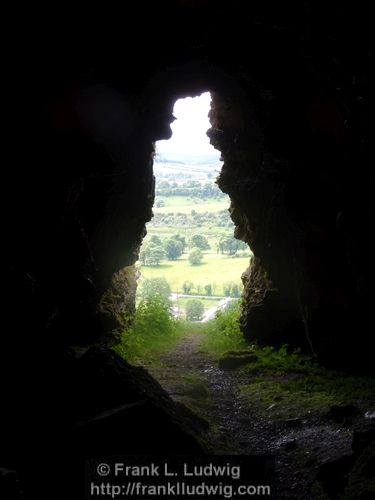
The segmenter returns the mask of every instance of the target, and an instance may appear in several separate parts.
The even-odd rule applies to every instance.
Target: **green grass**
[[[253,408],[257,408],[257,412],[265,417],[269,417],[273,419],[282,419],[302,417],[312,414],[321,414],[328,411],[331,406],[340,402],[340,399],[335,394],[331,394],[323,387],[319,390],[310,391],[302,390],[296,390],[292,381],[276,379],[266,380],[262,377],[252,379],[249,384],[239,386],[238,389],[240,397]]]
[[[240,397],[253,408],[257,408],[257,412],[267,418],[278,419],[305,417],[313,415],[320,416],[328,412],[329,408],[333,405],[352,404],[361,406],[361,401],[372,401],[375,391],[375,380],[356,376],[352,376],[325,369],[297,351],[290,351],[285,345],[279,349],[268,347],[260,348],[254,345],[248,347],[257,357],[257,361],[249,364],[240,370],[246,376],[248,383],[237,387]]]
[[[229,207],[228,202],[224,201],[218,201],[216,200],[210,203],[202,203],[202,202],[194,204],[194,203],[182,205],[158,207],[153,206],[153,212],[165,214],[170,213],[177,213],[190,214],[193,209],[196,213],[212,212],[216,212],[227,209]]]
[[[214,295],[223,296],[222,284],[228,281],[233,281],[239,284],[241,275],[249,265],[249,257],[233,258],[224,255],[213,253],[204,253],[204,259],[201,265],[196,266],[192,266],[188,260],[186,254],[176,261],[164,261],[158,266],[140,266],[139,269],[142,277],[148,278],[163,277],[167,280],[171,287],[173,292],[182,293],[182,284],[187,280],[192,281],[196,287],[199,284],[202,286],[202,292],[204,292],[203,286],[207,284],[217,284],[213,291]],[[197,293],[196,288],[192,292]]]
[[[346,375],[320,367],[312,358],[302,354],[297,350],[292,351],[285,345],[278,349],[269,346],[261,348],[254,344],[247,344],[242,337],[239,327],[239,306],[237,301],[231,308],[219,314],[215,320],[200,325],[205,336],[200,348],[218,359],[226,352],[236,353],[240,354],[250,352],[256,356],[256,360],[239,369],[244,379],[236,388],[240,398],[263,418],[275,419],[300,418],[311,416],[321,416],[328,412],[332,405],[352,404],[366,410],[373,399],[375,392],[375,380],[363,377]]]
[[[291,371],[282,375],[264,371],[261,376],[250,378],[248,384],[238,386],[239,395],[251,406],[256,408],[259,413],[273,419],[304,417],[310,415],[321,415],[326,413],[332,405],[352,404],[356,405],[365,400],[372,400],[375,388],[374,380],[345,375],[316,367],[308,373],[296,373]]]

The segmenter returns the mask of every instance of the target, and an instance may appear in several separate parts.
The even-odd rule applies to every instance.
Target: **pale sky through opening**
[[[171,125],[173,134],[170,140],[164,140],[156,142],[157,151],[162,158],[167,158],[176,155],[189,155],[193,156],[204,155],[214,155],[219,159],[221,153],[210,145],[206,132],[211,127],[208,117],[211,99],[210,93],[206,92],[197,97],[189,97],[177,100],[174,106],[173,113],[176,119]]]

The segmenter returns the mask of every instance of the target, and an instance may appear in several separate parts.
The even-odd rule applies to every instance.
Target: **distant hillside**
[[[181,154],[168,155],[168,158],[165,157],[159,154],[157,154],[154,160],[155,164],[165,164],[169,163],[178,164],[199,165],[204,164],[220,164],[220,153],[215,154],[201,155]]]

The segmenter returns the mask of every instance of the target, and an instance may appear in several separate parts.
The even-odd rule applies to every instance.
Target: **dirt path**
[[[255,408],[251,408],[239,396],[238,388],[249,380],[235,371],[224,371],[219,369],[209,355],[199,350],[204,334],[192,332],[185,336],[171,352],[161,355],[159,365],[145,366],[171,396],[175,400],[183,403],[210,422],[211,431],[208,436],[214,454],[239,454],[243,455],[268,454],[275,456],[275,481],[278,494],[277,498],[302,499],[329,498],[321,491],[311,493],[316,480],[316,476],[319,466],[322,462],[350,452],[351,440],[350,432],[342,432],[333,424],[314,420],[276,421],[271,418],[260,417]]]

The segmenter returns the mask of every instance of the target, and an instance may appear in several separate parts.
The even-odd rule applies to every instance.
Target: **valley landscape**
[[[234,225],[230,218],[228,210],[230,203],[229,197],[220,190],[215,181],[222,165],[213,154],[212,156],[189,158],[189,163],[185,163],[185,157],[167,161],[160,159],[155,162],[154,169],[156,178],[155,199],[153,210],[154,217],[147,225],[147,235],[144,240],[137,265],[140,273],[138,295],[142,296],[142,288],[145,281],[161,277],[169,284],[174,308],[177,315],[184,316],[186,304],[190,296],[197,298],[202,302],[205,310],[216,306],[223,297],[239,298],[242,288],[241,275],[248,266],[252,254],[247,245],[233,237]],[[190,254],[198,248],[201,255],[199,262],[191,263]]]

